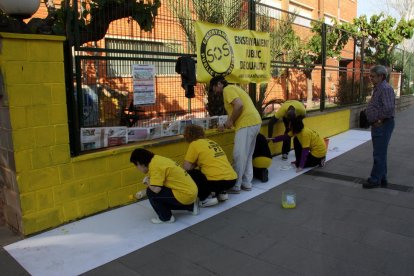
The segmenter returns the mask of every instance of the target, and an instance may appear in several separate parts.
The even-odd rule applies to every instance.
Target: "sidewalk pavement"
[[[410,123],[414,115],[414,107],[396,114],[396,127],[392,136],[388,155],[389,187],[368,190],[362,189],[361,184],[369,175],[372,164],[372,145],[368,142],[329,161],[324,168],[316,168],[231,209],[127,255],[85,273],[87,275],[290,275],[414,275],[414,170],[410,161],[414,151],[414,145],[410,142],[414,134],[414,125]],[[2,275],[29,275],[5,250],[0,248],[0,264]],[[287,190],[294,190],[297,196],[297,209],[282,209],[280,203],[281,193]],[[3,246],[19,238],[10,234],[4,227],[0,227],[0,244]]]

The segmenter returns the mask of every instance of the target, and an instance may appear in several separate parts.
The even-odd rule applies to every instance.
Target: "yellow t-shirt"
[[[326,145],[323,138],[321,137],[320,137],[319,133],[305,126],[301,132],[297,134],[296,135],[299,141],[302,146],[302,148],[309,148],[310,152],[314,157],[321,158],[325,156],[327,152]],[[295,136],[292,132],[288,132],[290,136]]]
[[[164,186],[170,188],[176,199],[181,203],[187,205],[194,203],[196,199],[198,193],[198,189],[195,183],[191,177],[179,164],[168,158],[157,155],[154,155],[148,167],[148,175],[150,179],[150,184],[153,186]]]
[[[232,180],[237,179],[237,175],[229,162],[225,153],[218,143],[208,139],[198,139],[198,140],[191,142],[185,156],[185,160],[194,164],[200,167],[202,173],[206,176],[208,180]]]
[[[223,89],[223,93],[224,105],[226,111],[229,116],[233,113],[233,107],[231,103],[237,98],[240,98],[243,104],[243,109],[238,119],[234,122],[234,126],[236,130],[246,127],[257,125],[262,123],[262,121],[259,113],[255,107],[250,97],[244,90],[237,86],[233,85],[228,85]]]
[[[305,107],[302,102],[300,102],[296,100],[288,100],[284,102],[274,116],[278,119],[281,119],[282,117],[286,117],[287,111],[290,106],[292,106],[295,108],[295,112],[296,116],[301,116],[305,117],[306,115],[306,111]]]

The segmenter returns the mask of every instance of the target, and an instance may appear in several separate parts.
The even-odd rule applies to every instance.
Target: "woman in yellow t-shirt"
[[[268,138],[272,138],[273,134],[273,130],[274,126],[279,119],[282,119],[285,127],[285,131],[284,134],[286,134],[290,131],[289,127],[291,119],[298,118],[304,118],[306,115],[306,110],[304,105],[302,102],[295,100],[287,100],[282,104],[277,112],[270,119],[268,125]],[[284,139],[282,147],[282,160],[287,160],[291,147],[291,139]]]
[[[273,142],[277,142],[294,137],[294,147],[296,160],[292,162],[296,167],[299,173],[303,168],[310,167],[318,166],[323,167],[325,163],[326,156],[327,150],[325,142],[323,138],[319,134],[319,133],[309,128],[304,126],[302,118],[294,118],[290,123],[290,132],[284,135],[281,135],[271,139]]]
[[[184,135],[185,140],[190,144],[184,159],[183,167],[191,176],[197,185],[199,191],[198,196],[200,200],[200,207],[206,207],[216,205],[219,200],[222,201],[229,199],[226,191],[234,186],[237,179],[237,175],[229,162],[225,153],[218,143],[205,138],[205,134],[202,127],[195,125],[190,125],[185,128]],[[197,167],[200,169],[195,169]]]
[[[192,211],[194,215],[198,214],[197,196],[198,190],[196,185],[190,175],[180,167],[178,163],[168,158],[157,155],[145,149],[139,148],[133,151],[130,158],[130,162],[134,164],[141,173],[147,174],[143,182],[147,187],[146,194],[158,217],[151,219],[152,223],[158,224],[161,223],[173,223],[175,219],[171,211],[174,210],[185,210]]]

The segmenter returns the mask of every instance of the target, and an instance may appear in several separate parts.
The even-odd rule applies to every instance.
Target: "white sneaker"
[[[251,185],[249,186],[241,185],[241,189],[245,191],[251,191],[252,190],[252,186]]]
[[[223,193],[219,193],[217,197],[219,201],[224,201],[228,200],[229,197],[227,193],[225,192],[221,192]]]
[[[219,203],[217,198],[213,197],[209,197],[207,198],[199,203],[200,207],[207,207],[215,205]]]
[[[282,154],[282,160],[286,161],[287,159],[288,161],[288,154]]]
[[[175,222],[175,217],[173,216],[171,216],[170,220],[166,221],[163,221],[158,218],[159,217],[155,218],[152,218],[151,221],[154,225],[155,224],[171,223],[173,223]]]
[[[198,215],[199,213],[199,200],[197,196],[196,200],[193,205],[193,209],[192,214],[194,215]]]
[[[320,162],[319,167],[323,168],[324,167],[326,162],[326,158],[324,158],[326,157],[322,158]]]
[[[234,187],[232,188],[227,190],[227,193],[232,194],[240,194],[241,189],[240,187],[238,188]]]

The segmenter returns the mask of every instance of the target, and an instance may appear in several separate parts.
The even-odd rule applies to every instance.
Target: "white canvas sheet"
[[[293,150],[289,155],[289,161],[282,161],[279,156],[275,157],[269,172],[269,183],[254,182],[252,191],[230,196],[229,200],[211,208],[200,208],[200,215],[194,216],[187,212],[175,212],[176,222],[172,224],[155,225],[150,222],[150,218],[154,217],[155,213],[147,200],[143,201],[74,222],[40,234],[6,246],[5,248],[31,275],[78,275],[139,249],[149,244],[166,237],[248,200],[309,170],[305,169],[298,174],[293,168],[289,168],[289,163],[294,160]],[[371,139],[369,131],[351,130],[330,138],[327,160],[334,158]]]

